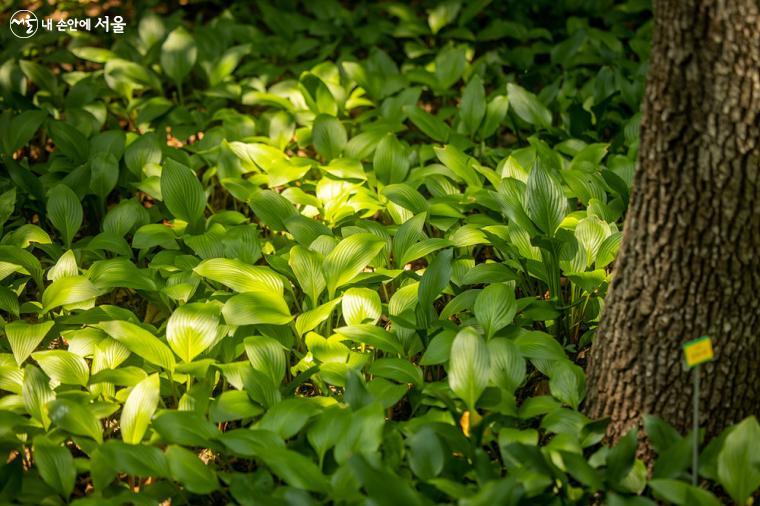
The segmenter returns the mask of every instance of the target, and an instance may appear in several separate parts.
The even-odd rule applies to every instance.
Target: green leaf
[[[547,235],[553,236],[564,218],[567,208],[567,201],[564,195],[560,184],[556,182],[544,168],[537,158],[528,178],[525,196],[525,211],[532,221]]]
[[[444,143],[448,141],[450,133],[450,128],[444,121],[433,115],[415,106],[404,106],[404,111],[415,126],[426,135],[437,142]]]
[[[221,435],[217,427],[194,411],[164,411],[153,420],[153,428],[165,442],[187,446],[207,447],[218,446],[213,442]]]
[[[435,147],[434,150],[437,157],[440,161],[470,187],[474,189],[482,188],[482,183],[479,176],[473,168],[475,161],[473,158],[467,155],[453,145],[450,144],[442,147]]]
[[[550,128],[552,123],[552,114],[540,100],[533,94],[521,87],[512,83],[507,83],[507,94],[511,108],[519,118],[530,124],[542,128]]]
[[[314,121],[312,136],[316,150],[321,155],[328,161],[339,157],[343,150],[347,142],[347,134],[345,128],[339,120],[333,116],[326,114],[319,114]]]
[[[53,282],[44,292],[42,297],[43,313],[47,313],[51,310],[60,306],[67,306],[79,304],[94,300],[100,293],[96,286],[85,276],[74,276],[61,278]]]
[[[12,119],[9,127],[3,134],[2,139],[5,153],[10,156],[16,151],[28,143],[41,126],[48,116],[48,112],[43,110],[27,110]]]
[[[108,195],[116,186],[119,176],[119,166],[117,158],[113,154],[106,152],[102,152],[94,155],[89,161],[90,169],[90,190],[102,200],[105,200]]]
[[[141,381],[135,386],[131,390],[124,404],[121,415],[120,422],[120,428],[123,441],[129,444],[139,444],[142,440],[152,417],[157,407],[160,396],[160,383],[158,374],[154,373]]]
[[[16,199],[16,187],[12,187],[0,195],[0,232],[2,227],[10,217],[15,209]]]
[[[439,4],[430,10],[427,18],[428,24],[433,34],[438,33],[441,29],[455,20],[461,8],[461,2],[457,1],[447,1]]]
[[[546,360],[565,360],[566,356],[560,343],[550,335],[544,332],[538,331],[523,331],[514,341],[523,357],[531,359]]]
[[[418,387],[422,387],[424,382],[423,377],[422,370],[405,359],[397,358],[380,358],[375,360],[369,370],[370,374],[379,377],[388,378],[403,384],[412,384]]]
[[[291,486],[296,488],[321,493],[325,493],[330,489],[329,482],[312,460],[300,453],[282,448],[270,448],[259,456],[271,470],[275,474]]]
[[[256,291],[271,292],[282,294],[283,290],[283,284],[280,277],[268,267],[250,265],[235,259],[213,258],[202,262],[193,269],[195,273],[213,281],[218,282],[239,293]]]
[[[469,81],[463,92],[460,107],[460,116],[464,124],[467,131],[471,136],[475,134],[486,112],[486,102],[485,91],[482,81],[478,75],[474,75]]]
[[[34,438],[33,447],[34,462],[44,482],[48,484],[62,496],[67,499],[73,491],[75,484],[77,473],[73,457],[69,449],[62,445],[55,444],[43,436],[38,436]]]
[[[445,462],[445,456],[443,448],[440,441],[434,431],[429,427],[423,427],[407,440],[409,447],[408,457],[410,467],[416,476],[423,480],[428,480],[437,476],[442,472]]]
[[[72,400],[66,399],[58,399],[48,402],[48,408],[50,419],[59,427],[72,434],[90,437],[99,443],[103,442],[102,433],[102,428],[98,420],[92,410]]]
[[[59,184],[48,192],[47,209],[47,215],[52,224],[61,235],[64,241],[66,248],[70,247],[72,239],[81,226],[83,219],[83,211],[79,198],[73,190],[64,184]]]
[[[54,143],[57,151],[61,153],[73,162],[79,164],[83,163],[87,160],[89,152],[89,143],[84,135],[76,128],[71,124],[61,121],[51,121],[48,126],[50,136]]]
[[[197,56],[197,49],[193,36],[180,26],[171,32],[164,42],[161,47],[160,58],[162,70],[168,76],[176,83],[181,83],[190,71],[195,63]]]
[[[23,320],[19,320],[7,324],[4,328],[7,337],[14,357],[19,366],[26,360],[42,341],[54,325],[54,321],[47,321],[36,324],[29,323]]]
[[[386,184],[403,182],[406,179],[410,165],[406,147],[403,145],[393,133],[387,133],[378,144],[376,148],[373,160],[373,166],[377,179]]]
[[[521,385],[525,378],[526,372],[526,364],[516,344],[505,338],[495,338],[488,341],[488,346],[490,357],[490,379],[491,383],[512,393]]]
[[[323,269],[330,299],[334,298],[336,289],[352,281],[383,248],[385,244],[383,240],[370,233],[358,233],[345,238],[324,258]]]
[[[22,398],[26,411],[47,430],[50,424],[50,419],[48,411],[48,402],[55,398],[55,394],[50,387],[49,380],[45,374],[36,367],[32,365],[27,365],[24,369],[24,377],[22,387]]]
[[[56,77],[50,69],[36,62],[24,60],[19,60],[19,66],[27,78],[41,89],[47,91],[53,96],[58,96],[58,85]]]
[[[52,379],[62,384],[79,385],[86,386],[89,378],[89,368],[87,363],[83,358],[68,351],[62,350],[47,350],[38,352],[32,353],[32,357],[40,366],[45,373]]]
[[[245,350],[251,364],[254,369],[268,375],[272,380],[274,385],[279,385],[285,376],[287,365],[286,357],[282,345],[276,340],[270,337],[260,335],[248,337],[244,341]]]
[[[219,307],[208,303],[190,303],[178,307],[169,318],[167,322],[166,334],[167,340],[173,351],[185,362],[191,362],[197,356],[205,351],[217,340],[219,328]]]
[[[176,217],[191,224],[195,224],[202,218],[206,203],[206,196],[202,186],[191,169],[172,159],[167,159],[164,165],[161,176],[161,194],[164,202],[171,213]]]
[[[385,352],[403,354],[403,346],[395,335],[379,327],[373,325],[363,324],[337,328],[335,332],[348,339],[356,342],[363,343],[376,348]]]
[[[179,446],[172,445],[167,448],[165,453],[171,477],[182,484],[189,492],[196,494],[209,494],[219,488],[219,483],[215,472],[210,468],[194,453]]]
[[[737,504],[745,504],[747,500],[760,486],[760,455],[756,450],[758,441],[760,441],[760,425],[755,417],[751,416],[745,419],[730,430],[718,455],[718,481]]]
[[[380,297],[376,291],[366,288],[350,288],[344,292],[342,299],[342,311],[344,319],[348,325],[354,325],[366,323],[377,324],[382,312],[382,306]]]
[[[655,496],[672,504],[686,506],[719,506],[721,503],[714,495],[707,491],[675,479],[653,479],[648,484],[650,488],[654,491]]]
[[[638,430],[634,426],[626,435],[619,439],[614,447],[609,450],[606,457],[607,469],[607,476],[611,483],[616,484],[620,482],[626,477],[633,467],[637,445],[637,434]]]
[[[96,327],[101,329],[114,339],[126,347],[130,352],[134,353],[150,363],[160,366],[170,371],[174,370],[175,364],[175,359],[169,347],[148,331],[141,327],[133,323],[115,320],[98,323]]]
[[[482,290],[475,301],[474,308],[474,312],[478,321],[483,328],[486,334],[486,339],[490,339],[497,332],[511,323],[517,311],[517,305],[513,289],[501,283],[495,283],[488,286]]]
[[[488,384],[490,372],[490,359],[487,345],[481,336],[471,327],[465,327],[457,333],[452,344],[451,353],[449,361],[448,378],[449,386],[458,397],[463,400],[470,411],[475,411],[476,403]]]
[[[585,384],[585,376],[582,369],[568,360],[560,360],[553,365],[549,373],[550,379],[549,385],[552,395],[559,400],[571,406],[573,409],[577,409],[580,403],[585,396],[586,385]]]
[[[237,326],[262,324],[285,325],[294,319],[282,294],[253,291],[233,296],[227,300],[222,309],[222,313],[227,324]]]
[[[303,336],[307,332],[315,328],[329,318],[336,305],[341,302],[341,297],[339,297],[310,310],[305,312],[298,316],[295,326],[299,336]]]

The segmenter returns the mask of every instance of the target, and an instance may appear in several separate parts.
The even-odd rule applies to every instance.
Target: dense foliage
[[[8,456],[0,467],[0,501],[34,504],[214,503],[251,504],[654,504],[653,499],[679,504],[719,504],[717,497],[743,503],[760,484],[760,466],[748,443],[760,439],[760,425],[751,417],[701,448],[701,487],[690,486],[691,440],[654,416],[644,424],[656,459],[650,472],[637,456],[635,429],[611,449],[602,443],[605,424],[582,415],[585,357],[602,309],[632,184],[651,21],[647,1],[529,2],[362,3],[321,1],[236,4],[225,11],[204,3],[171,12],[158,8],[122,12],[129,23],[125,35],[40,33],[27,41],[4,36],[1,67],[0,280],[0,443]]]

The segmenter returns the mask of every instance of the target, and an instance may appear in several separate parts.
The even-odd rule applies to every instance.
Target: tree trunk
[[[683,369],[682,343],[706,334],[712,337],[716,360],[701,369],[701,426],[711,435],[749,415],[760,413],[760,0],[655,0],[653,44],[641,128],[638,168],[624,230],[624,237],[605,311],[589,359],[587,412],[595,418],[612,417],[608,434],[613,441],[638,424],[642,415],[656,413],[684,432],[691,427],[692,382],[690,374]]]

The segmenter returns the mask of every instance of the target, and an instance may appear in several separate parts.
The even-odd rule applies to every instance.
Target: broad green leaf
[[[79,272],[78,266],[76,261],[76,257],[73,250],[67,250],[64,254],[60,256],[55,265],[49,269],[46,275],[47,279],[51,281],[56,281],[61,278],[78,276]]]
[[[34,440],[32,449],[34,457],[34,462],[44,482],[48,484],[62,496],[67,499],[74,489],[77,473],[72,454],[68,448],[52,442],[43,436],[37,436]]]
[[[608,479],[614,484],[618,483],[625,478],[634,466],[635,454],[637,446],[637,428],[634,427],[624,436],[618,440],[616,444],[607,454],[606,458]]]
[[[450,128],[444,121],[433,115],[415,106],[405,106],[404,110],[413,124],[426,135],[437,142],[444,143],[448,141],[450,133]]]
[[[453,145],[450,144],[442,147],[435,147],[434,150],[437,157],[440,161],[473,189],[479,189],[482,185],[481,180],[473,167],[475,160],[471,157],[467,155]]]
[[[753,415],[747,418],[730,430],[718,455],[718,476],[719,482],[737,504],[745,504],[747,500],[760,486],[760,456],[756,450],[758,441],[760,441],[760,425]]]
[[[87,436],[102,444],[102,428],[100,423],[94,414],[91,408],[69,399],[57,399],[49,402],[48,407],[50,419],[59,427],[74,435]]]
[[[27,110],[12,119],[9,128],[3,134],[2,139],[4,150],[7,155],[11,155],[20,148],[24,146],[29,142],[48,116],[48,112],[43,110]]]
[[[175,217],[192,224],[196,223],[203,217],[203,213],[206,203],[206,197],[203,188],[192,170],[186,166],[169,158],[165,163],[161,175],[161,195],[168,209]]]
[[[249,202],[256,216],[267,226],[275,230],[286,230],[285,222],[292,217],[298,215],[298,212],[292,204],[285,198],[281,195],[270,190],[255,190],[250,195]]]
[[[287,364],[285,351],[279,341],[267,336],[260,335],[248,337],[244,340],[245,350],[253,368],[270,376],[274,385],[279,385],[285,376]]]
[[[525,378],[526,374],[526,364],[524,359],[521,354],[519,349],[512,341],[505,338],[495,338],[488,341],[488,346],[490,358],[490,379],[491,383],[512,393],[521,385]]]
[[[102,330],[125,347],[131,352],[151,363],[172,371],[175,366],[175,359],[169,347],[148,331],[136,324],[125,321],[114,320],[99,323],[95,326]]]
[[[42,341],[54,325],[54,321],[47,321],[36,324],[29,323],[22,320],[18,320],[5,325],[4,330],[8,339],[14,358],[19,366],[26,360]]]
[[[445,455],[443,447],[436,433],[429,427],[424,427],[418,431],[406,441],[409,447],[408,457],[410,467],[416,476],[423,480],[428,480],[437,476],[442,472],[445,462]]]
[[[197,356],[210,347],[217,340],[219,329],[219,317],[220,311],[218,306],[206,303],[190,303],[178,307],[167,320],[166,334],[167,340],[173,351],[185,362],[191,362]]]
[[[463,400],[470,411],[475,411],[476,403],[488,384],[490,372],[490,359],[487,345],[481,336],[471,327],[466,327],[459,331],[452,343],[451,353],[449,361],[448,378],[449,385],[456,395]]]
[[[530,124],[540,128],[550,128],[552,123],[552,114],[538,98],[538,97],[518,85],[511,83],[507,83],[507,94],[511,108],[519,118]]]
[[[125,473],[133,476],[146,477],[169,477],[165,454],[157,447],[144,444],[137,444],[131,445],[115,439],[109,439],[97,449],[107,466],[113,468],[114,472]]]
[[[50,425],[50,418],[48,410],[48,402],[55,398],[55,394],[49,384],[49,380],[45,374],[36,367],[32,365],[27,365],[24,369],[24,377],[22,387],[22,397],[24,406],[27,412],[47,430]]]
[[[527,184],[525,196],[525,212],[541,231],[550,236],[554,235],[559,225],[564,218],[567,208],[567,202],[560,185],[546,170],[541,163],[537,160],[530,173]]]
[[[717,506],[722,503],[711,493],[706,490],[696,487],[682,481],[674,479],[653,479],[648,484],[650,488],[654,491],[656,497],[666,501],[671,504],[682,506]]]
[[[585,396],[585,376],[583,370],[578,366],[567,360],[556,361],[549,374],[550,378],[549,386],[551,392],[554,397],[576,409]]]
[[[17,194],[15,186],[1,194],[0,195],[0,232],[2,227],[13,213],[15,207]]]
[[[117,183],[119,176],[119,167],[118,160],[113,154],[106,152],[96,154],[89,160],[90,170],[90,190],[101,199],[105,200],[109,193],[113,190]]]
[[[212,258],[203,261],[193,269],[196,274],[222,284],[239,293],[258,291],[279,294],[283,294],[283,284],[280,277],[268,267],[250,265],[239,260],[222,258]]]
[[[347,142],[347,136],[345,128],[339,120],[333,116],[326,114],[320,114],[314,119],[313,131],[312,135],[317,152],[327,160],[331,160],[340,156]]]
[[[204,495],[209,494],[219,488],[219,483],[215,472],[202,461],[197,455],[190,451],[179,446],[171,445],[167,449],[165,454],[171,477],[182,484],[191,493]]]
[[[70,247],[72,239],[81,226],[83,218],[83,211],[79,198],[73,190],[64,184],[59,184],[48,192],[47,209],[48,218],[61,235],[66,247]]]
[[[207,447],[218,446],[213,443],[221,434],[216,426],[194,411],[176,410],[167,410],[162,412],[153,419],[152,428],[160,435],[163,440],[169,443],[187,446]]]
[[[382,139],[376,148],[373,160],[373,166],[377,179],[386,184],[403,182],[406,179],[410,166],[406,148],[393,133],[387,133]]]
[[[233,296],[223,306],[222,313],[227,324],[240,326],[262,324],[285,325],[291,321],[293,317],[282,294],[274,292],[253,291]]]
[[[518,336],[514,341],[523,357],[530,359],[547,360],[565,360],[566,356],[561,344],[553,336],[541,331],[525,331]]]
[[[74,163],[79,164],[83,163],[87,160],[89,151],[89,143],[85,135],[72,125],[62,121],[51,121],[48,127],[50,136],[54,143],[57,151],[61,153]]]
[[[86,386],[89,378],[89,368],[87,363],[83,358],[68,351],[62,350],[46,350],[32,353],[32,358],[37,361],[42,370],[53,380],[59,383],[65,384]]]
[[[291,486],[296,488],[320,493],[324,493],[328,491],[330,487],[327,479],[312,460],[300,453],[290,450],[282,448],[269,448],[267,451],[262,453],[260,457],[271,471]]]
[[[291,249],[288,263],[294,274],[303,292],[308,296],[311,301],[312,306],[317,305],[320,295],[326,287],[325,275],[322,271],[322,259],[318,253],[297,245]]]
[[[71,306],[89,302],[94,300],[100,293],[96,286],[85,276],[73,276],[58,279],[45,289],[41,300],[43,307],[42,312],[46,313],[55,308],[62,306]]]
[[[380,377],[391,379],[400,383],[407,384],[412,384],[418,387],[423,387],[423,374],[421,369],[405,359],[397,358],[380,358],[375,360],[369,370],[370,374]]]
[[[515,299],[514,290],[506,285],[499,283],[489,285],[479,293],[474,305],[474,312],[478,321],[485,331],[486,339],[490,339],[497,332],[511,323],[517,311],[517,304]]]
[[[403,354],[403,346],[398,340],[397,336],[377,326],[365,324],[336,328],[335,332],[346,338],[355,342],[363,343],[389,353],[394,353]]]
[[[384,241],[373,234],[367,233],[352,234],[340,242],[325,258],[323,264],[323,269],[330,298],[334,298],[336,289],[352,281],[384,247]]]
[[[157,407],[160,396],[160,383],[158,374],[154,373],[143,380],[132,388],[124,404],[121,415],[120,422],[120,428],[123,441],[129,444],[139,444],[142,440],[152,417]]]
[[[341,297],[338,297],[311,310],[304,312],[297,317],[295,325],[298,335],[301,336],[307,332],[312,330],[330,318],[333,310],[341,301]]]
[[[460,116],[468,132],[472,136],[476,132],[486,112],[486,102],[485,91],[482,81],[478,75],[474,75],[469,81],[463,92],[460,107]]]
[[[185,28],[180,26],[170,33],[162,45],[160,55],[161,67],[165,74],[169,76],[173,81],[179,85],[184,79],[190,71],[195,63],[197,56],[197,49],[193,37]]]
[[[342,311],[344,319],[348,325],[356,325],[365,323],[376,324],[381,316],[382,310],[381,299],[376,291],[366,288],[350,288],[344,292],[342,299]]]

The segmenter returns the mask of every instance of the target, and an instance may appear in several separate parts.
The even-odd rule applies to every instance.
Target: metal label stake
[[[692,485],[697,486],[698,482],[699,437],[699,410],[700,388],[700,364],[711,361],[714,356],[711,340],[708,336],[703,336],[698,339],[686,342],[683,346],[684,355],[687,367],[693,369],[692,373],[693,381],[693,425],[692,436],[693,440],[692,457]]]

